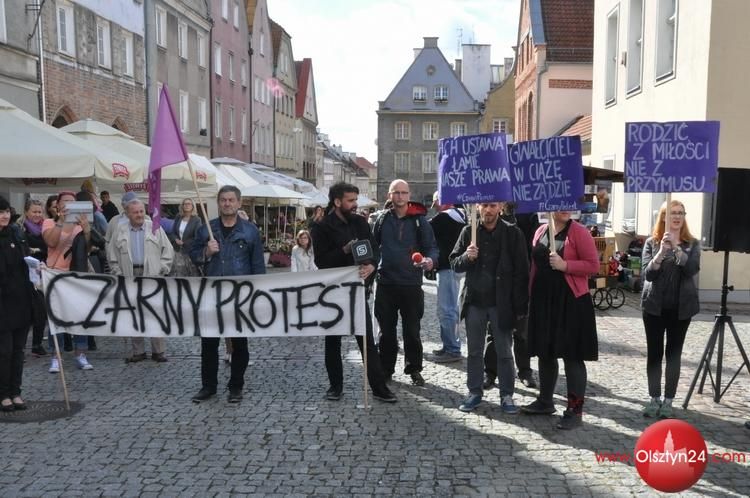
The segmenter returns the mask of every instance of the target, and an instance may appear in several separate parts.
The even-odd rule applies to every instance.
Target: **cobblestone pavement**
[[[99,350],[90,354],[94,371],[73,370],[70,352],[65,357],[71,398],[86,405],[72,417],[40,423],[17,424],[0,423],[0,496],[140,496],[339,495],[343,496],[394,495],[464,496],[547,495],[620,496],[655,492],[641,481],[632,463],[596,463],[596,451],[632,453],[636,440],[649,422],[640,415],[646,395],[645,342],[636,296],[630,294],[623,308],[598,313],[600,361],[589,363],[589,387],[582,429],[564,433],[554,428],[555,417],[506,416],[500,412],[497,390],[485,395],[485,401],[475,413],[465,414],[456,409],[465,394],[465,362],[441,365],[425,360],[426,387],[413,387],[403,373],[397,373],[393,387],[400,400],[394,406],[376,402],[367,410],[362,408],[362,367],[354,340],[344,340],[346,385],[341,402],[324,401],[326,385],[322,339],[252,339],[245,400],[239,405],[228,404],[224,393],[209,402],[195,405],[189,399],[200,386],[198,339],[170,340],[168,346],[169,363],[123,363],[126,350],[123,339],[99,339]],[[709,386],[703,394],[694,394],[687,411],[677,409],[677,416],[700,429],[711,452],[737,452],[750,456],[750,431],[742,426],[749,417],[750,376],[743,371],[718,405],[713,402]],[[687,494],[750,496],[750,462],[709,464],[704,476]],[[714,323],[710,305],[690,326],[683,357],[683,368],[677,402],[682,403]],[[47,373],[48,360],[27,358],[24,391],[28,400],[63,400],[58,377]],[[439,335],[435,307],[435,285],[427,283],[423,337],[426,354],[439,345]],[[735,313],[735,322],[745,346],[750,348],[748,307]],[[735,370],[741,359],[728,330],[724,363]],[[536,392],[516,383],[516,402],[530,403]],[[556,397],[558,413],[564,408],[565,385],[562,370]],[[222,367],[220,376],[228,377],[228,368]]]

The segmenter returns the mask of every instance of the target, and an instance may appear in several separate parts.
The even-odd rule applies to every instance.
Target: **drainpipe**
[[[40,110],[41,121],[47,123],[47,110],[45,90],[44,63],[44,58],[42,12],[43,7],[46,0],[35,0],[31,6],[27,6],[27,11],[32,10],[36,12],[37,17],[32,31],[29,35],[27,41],[27,48],[36,32],[39,53],[38,60],[39,68],[37,78],[39,86],[39,94],[38,98]]]
[[[158,97],[156,94],[156,68],[157,58],[156,35],[156,19],[155,0],[144,0],[143,6],[144,10],[144,43],[146,71],[146,99],[147,133],[146,142],[150,146],[155,126]]]
[[[207,48],[208,53],[207,68],[209,84],[208,115],[208,121],[206,128],[206,132],[209,138],[209,154],[212,159],[214,157],[215,141],[215,134],[213,129],[214,121],[214,83],[213,60],[213,34],[214,22],[212,18],[209,2],[209,0],[204,0],[204,4],[206,11],[206,15],[209,25]]]

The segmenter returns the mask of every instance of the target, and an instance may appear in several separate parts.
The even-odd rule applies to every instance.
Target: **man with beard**
[[[465,412],[473,411],[481,403],[483,396],[483,376],[485,335],[488,325],[492,330],[497,357],[497,370],[500,388],[501,408],[505,414],[517,414],[519,410],[513,400],[515,377],[512,350],[512,332],[518,321],[528,314],[528,294],[529,268],[524,237],[517,227],[508,225],[500,221],[501,202],[478,204],[481,223],[477,228],[476,240],[472,242],[470,225],[464,228],[449,258],[454,271],[466,272],[465,283],[461,298],[462,306],[461,315],[465,320],[468,350],[467,363],[467,386],[469,393],[458,409]]]
[[[263,244],[257,227],[252,223],[243,219],[238,215],[241,205],[241,192],[235,185],[225,185],[218,191],[218,204],[220,217],[209,221],[214,238],[210,239],[206,225],[200,227],[194,239],[190,255],[194,263],[204,268],[206,276],[214,277],[219,276],[252,275],[266,273],[263,255]],[[201,366],[202,388],[191,400],[197,404],[216,395],[219,357],[218,352],[220,339],[215,337],[209,338],[201,337]],[[228,403],[239,403],[243,398],[244,376],[249,361],[248,342],[246,337],[232,338],[231,371],[228,387],[229,392]]]
[[[340,181],[329,188],[329,203],[324,218],[311,225],[311,234],[314,250],[316,266],[320,269],[355,266],[351,243],[358,240],[369,240],[375,252],[373,260],[364,261],[359,266],[359,276],[366,281],[367,287],[366,293],[369,298],[377,260],[377,250],[367,220],[357,214],[357,202],[359,190],[356,186]],[[396,402],[396,398],[386,385],[385,379],[373,337],[372,322],[368,306],[366,306],[366,343],[368,359],[367,370],[368,380],[375,399],[390,403]],[[341,398],[343,389],[343,368],[341,354],[341,336],[325,336],[325,362],[330,384],[325,396],[327,400],[337,401]],[[363,347],[362,336],[355,336],[361,352]]]

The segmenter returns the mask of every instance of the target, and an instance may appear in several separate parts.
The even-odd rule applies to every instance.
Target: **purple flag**
[[[174,112],[166,85],[163,85],[160,95],[156,122],[152,139],[148,178],[149,206],[150,213],[153,223],[153,233],[157,232],[160,226],[161,184],[161,168],[188,160],[188,155],[183,141],[181,132]]]

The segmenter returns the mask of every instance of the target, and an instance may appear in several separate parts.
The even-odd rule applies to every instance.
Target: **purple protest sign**
[[[719,121],[687,121],[683,122],[635,122],[625,123],[625,192],[715,192],[717,179],[719,130],[720,126]]]
[[[545,211],[577,210],[584,194],[580,136],[555,136],[545,139],[513,143],[509,149],[509,161],[513,178],[513,200],[517,203],[516,212],[523,213]]]
[[[505,134],[493,133],[440,139],[438,144],[439,158],[438,190],[441,204],[472,203],[484,203],[510,200],[512,196],[511,181],[508,164]]]

